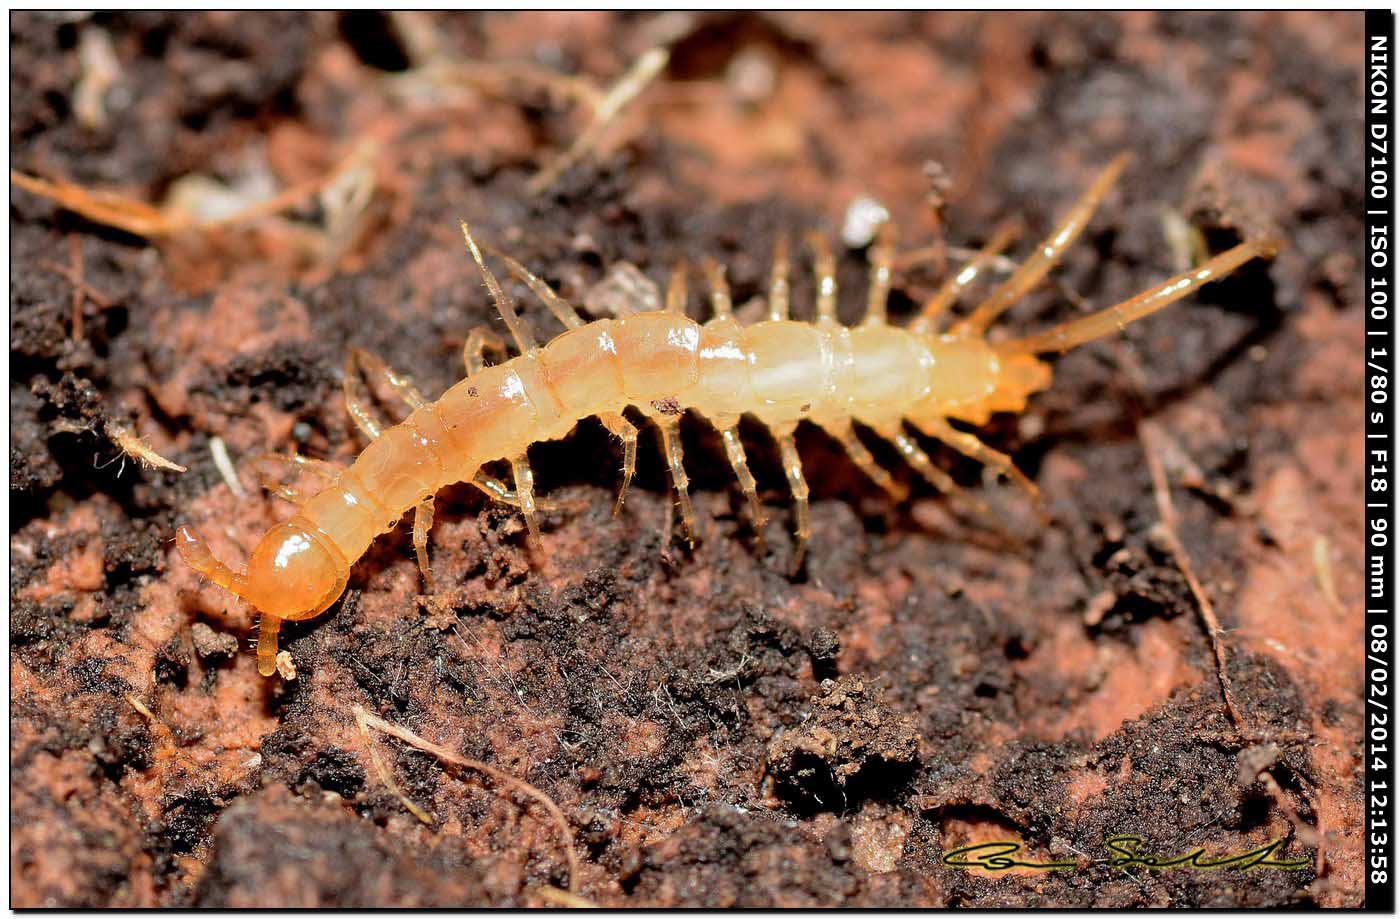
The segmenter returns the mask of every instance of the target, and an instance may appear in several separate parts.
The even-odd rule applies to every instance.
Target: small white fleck
[[[890,213],[883,204],[869,196],[862,195],[855,198],[847,208],[841,233],[842,242],[849,248],[856,249],[869,245],[874,239],[878,228],[890,219]]]

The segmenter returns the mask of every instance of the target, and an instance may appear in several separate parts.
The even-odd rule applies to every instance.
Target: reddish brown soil
[[[531,61],[606,83],[655,40],[675,40],[671,64],[592,157],[536,198],[525,182],[584,128],[583,116],[528,87],[407,104],[386,88],[410,51],[377,15],[13,15],[10,147],[16,168],[156,201],[192,171],[229,179],[260,160],[282,186],[321,176],[366,136],[378,139],[375,194],[353,245],[329,265],[299,261],[286,221],[152,244],[11,192],[11,887],[14,907],[546,905],[569,881],[560,828],[529,798],[379,734],[373,741],[406,796],[434,817],[422,825],[378,778],[352,705],[532,783],[562,808],[579,862],[576,895],[603,905],[1339,906],[1360,902],[1360,620],[1360,14],[788,16],[506,15],[426,19],[450,60]],[[225,556],[238,557],[285,508],[262,493],[237,498],[215,468],[210,439],[221,437],[235,460],[288,447],[342,461],[360,447],[337,396],[346,348],[369,346],[435,394],[459,376],[462,338],[491,311],[456,235],[463,216],[577,301],[618,260],[660,279],[679,255],[726,260],[738,304],[761,293],[768,252],[779,226],[836,228],[857,193],[886,202],[911,247],[934,237],[924,197],[941,187],[948,244],[975,243],[1011,214],[1039,234],[1118,150],[1135,154],[1126,178],[1056,276],[1008,320],[1027,328],[1117,300],[1182,266],[1164,228],[1185,219],[1217,250],[1248,234],[1280,231],[1287,250],[1114,339],[1060,359],[1055,383],[1021,418],[999,417],[984,432],[1043,488],[1053,521],[1044,527],[1012,488],[984,489],[1002,520],[991,526],[919,484],[903,507],[884,497],[821,435],[803,435],[815,530],[805,574],[789,579],[786,492],[770,442],[745,429],[771,521],[759,553],[715,436],[696,423],[684,429],[701,529],[695,550],[665,540],[667,484],[650,449],[621,518],[610,517],[617,453],[595,422],[532,453],[542,490],[576,505],[545,517],[544,552],[530,565],[519,517],[461,486],[442,494],[431,548],[438,586],[424,596],[405,531],[384,538],[356,565],[349,593],[324,616],[283,631],[298,678],[260,680],[250,653],[230,653],[254,618],[179,562],[169,541],[177,522],[195,522]],[[1240,725],[1230,721],[1193,595],[1163,542],[1140,427],[1155,424],[1186,551],[1221,620]],[[1106,836],[1145,835],[1152,852],[1240,852],[1278,838],[1306,870],[1145,871],[1102,864]],[[85,127],[73,114],[84,31],[107,32],[119,66],[102,127]],[[1023,841],[1029,859],[1081,859],[1079,871],[992,874],[941,865],[944,850],[996,838]],[[128,420],[185,475],[138,469],[100,433],[107,419]],[[902,320],[938,278],[928,270],[900,279],[891,312]],[[859,312],[862,253],[842,250],[843,316]],[[91,289],[73,334],[72,245]],[[979,488],[977,467],[939,451],[960,481]]]

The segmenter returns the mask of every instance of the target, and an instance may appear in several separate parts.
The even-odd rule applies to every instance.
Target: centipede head
[[[291,521],[271,528],[254,549],[245,572],[238,572],[216,558],[204,540],[188,526],[181,526],[176,533],[177,548],[185,562],[217,585],[250,603],[260,612],[262,619],[258,652],[260,672],[266,676],[273,672],[277,650],[276,637],[281,621],[308,619],[320,614],[340,596],[348,578],[349,566],[340,552],[324,535]]]

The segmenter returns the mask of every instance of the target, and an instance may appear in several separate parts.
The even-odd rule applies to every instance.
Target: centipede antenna
[[[461,220],[461,227],[467,245],[482,274],[487,287],[500,314],[517,346],[523,354],[536,349],[537,343],[532,332],[516,312],[513,301],[501,287],[495,276],[486,265],[479,249],[472,236],[468,224]]]
[[[1036,353],[1056,351],[1063,352],[1077,346],[1111,334],[1166,307],[1202,286],[1231,272],[1246,262],[1258,257],[1272,257],[1284,244],[1278,239],[1264,239],[1240,244],[1197,267],[1178,274],[1126,300],[1087,316],[1058,325],[1044,331],[997,345],[998,349],[1008,353]]]
[[[1039,283],[1083,230],[1099,204],[1125,168],[1130,158],[1126,152],[1117,156],[1096,178],[1087,191],[1078,199],[1058,225],[1041,243],[1035,252],[1005,281],[994,290],[954,331],[980,334],[1003,312]]]
[[[828,240],[823,234],[813,231],[806,236],[805,241],[813,253],[814,265],[814,279],[816,286],[816,307],[817,323],[823,325],[837,324],[837,290],[835,274],[835,259]]]
[[[241,597],[245,588],[245,576],[235,571],[215,557],[206,542],[188,526],[182,525],[177,530],[175,539],[178,552],[188,565],[218,586]]]
[[[926,302],[919,316],[909,326],[914,332],[934,331],[945,312],[955,303],[958,297],[1019,234],[1021,228],[1018,220],[1010,219],[998,225],[985,245],[959,270],[948,278],[932,298]]]
[[[769,297],[769,308],[768,317],[770,321],[779,321],[789,319],[790,286],[789,281],[789,242],[786,232],[780,232],[775,241],[774,248]]]
[[[508,270],[518,279],[527,285],[544,303],[561,323],[570,329],[582,326],[584,322],[574,306],[552,289],[550,285],[529,271],[519,262],[493,246],[482,243],[482,249],[494,255],[506,264]]]
[[[681,315],[685,315],[688,292],[688,273],[689,269],[686,260],[682,258],[678,260],[671,273],[666,294],[665,311]]]

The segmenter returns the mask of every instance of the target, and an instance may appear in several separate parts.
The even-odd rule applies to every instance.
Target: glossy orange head
[[[292,521],[274,527],[266,533],[252,553],[246,571],[237,573],[215,557],[201,537],[188,527],[180,526],[176,537],[177,547],[185,562],[221,587],[246,600],[260,611],[263,617],[258,653],[260,672],[269,676],[274,670],[277,630],[282,620],[301,620],[315,617],[329,607],[343,592],[349,573],[349,566],[340,550],[322,533]]]
[[[323,535],[289,521],[268,531],[253,551],[248,564],[242,596],[265,614],[288,620],[300,620],[315,617],[331,605],[343,592],[349,571],[348,566],[338,549]]]

